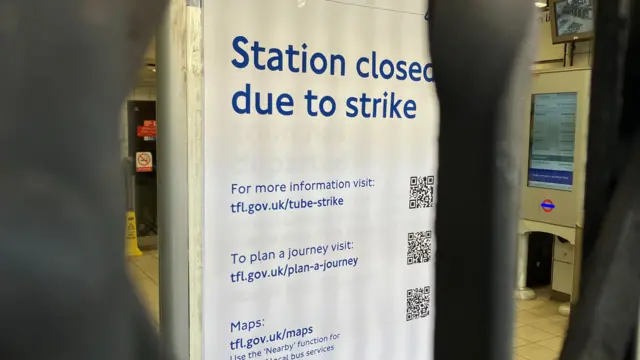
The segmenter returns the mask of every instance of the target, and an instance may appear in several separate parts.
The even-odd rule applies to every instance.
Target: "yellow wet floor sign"
[[[127,256],[141,256],[142,253],[138,246],[138,242],[136,224],[136,216],[134,211],[127,212],[126,233],[126,248]]]

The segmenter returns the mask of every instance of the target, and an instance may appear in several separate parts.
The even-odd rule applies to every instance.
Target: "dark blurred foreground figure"
[[[117,119],[120,105],[131,86],[143,52],[165,5],[165,0],[0,0],[0,360],[133,360],[166,358],[143,308],[126,276],[124,258],[124,194],[120,167]],[[511,358],[511,344],[503,341],[512,333],[511,297],[512,277],[509,245],[516,197],[496,194],[494,189],[516,189],[508,174],[518,168],[509,159],[508,108],[506,77],[505,69],[517,59],[514,49],[525,36],[526,15],[532,11],[520,3],[506,0],[465,1],[441,0],[430,10],[430,35],[441,106],[440,181],[438,213],[438,309],[436,343],[437,360],[501,360]],[[592,81],[584,246],[586,259],[580,301],[571,314],[571,324],[561,359],[575,360],[631,359],[636,332],[640,291],[640,235],[640,136],[637,86],[640,69],[634,65],[640,56],[640,9],[635,0],[598,1],[596,24],[597,34]],[[477,204],[483,227],[459,227],[460,209],[476,210],[471,204]],[[495,23],[496,18],[509,19],[498,26],[471,26],[473,38],[459,32],[459,23],[482,25]],[[452,346],[466,328],[474,342],[464,347]],[[459,271],[461,241],[467,241],[465,265],[474,272]],[[483,192],[455,182],[466,178],[474,172],[474,182]],[[463,152],[458,143],[477,144]],[[460,307],[473,316],[461,317]],[[474,69],[466,60],[475,56]],[[461,188],[471,192],[461,197]],[[492,85],[472,87],[468,84]]]
[[[518,185],[522,159],[512,156],[520,150],[522,137],[517,128],[522,112],[511,112],[529,95],[516,93],[518,77],[531,77],[530,62],[525,62],[527,15],[533,15],[533,3],[529,1],[491,0],[430,0],[428,25],[433,68],[440,105],[439,161],[436,227],[437,242],[435,360],[504,360],[513,358],[511,343],[504,341],[513,335],[514,247],[519,198]],[[640,0],[604,0],[595,2],[596,37],[592,67],[582,264],[579,301],[571,308],[570,324],[560,360],[623,360],[640,359],[640,350],[637,346],[640,290],[640,109],[638,105],[640,70]],[[464,346],[456,346],[453,339],[469,339]],[[460,31],[459,24],[463,24],[474,31]],[[467,174],[473,174],[472,187]],[[468,219],[461,227],[460,218]]]
[[[166,358],[160,349],[156,332],[126,275],[123,242],[125,204],[118,137],[120,106],[133,83],[143,53],[163,12],[166,0],[0,0],[0,190],[0,358],[10,360],[47,359],[51,360],[152,359]]]

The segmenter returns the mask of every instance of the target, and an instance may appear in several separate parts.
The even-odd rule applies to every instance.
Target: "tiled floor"
[[[563,344],[565,332],[568,325],[568,318],[562,316],[558,314],[558,307],[560,303],[549,300],[549,291],[543,290],[537,290],[538,298],[531,301],[516,301],[516,316],[514,346],[514,360],[553,360],[558,358]]]
[[[514,360],[553,360],[558,358],[561,349],[568,320],[557,313],[559,303],[549,300],[549,292],[544,290],[537,290],[538,298],[532,301],[516,301],[517,310],[516,317],[514,347]],[[159,320],[158,281],[158,258],[157,251],[145,251],[143,256],[129,259],[131,274],[144,300],[158,325]]]
[[[158,254],[156,250],[152,251],[145,251],[143,256],[137,257],[129,258],[130,272],[133,280],[136,285],[141,296],[157,325],[159,325],[159,287]]]

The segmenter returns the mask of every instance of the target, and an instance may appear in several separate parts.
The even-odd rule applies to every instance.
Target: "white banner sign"
[[[433,358],[434,300],[434,229],[437,162],[438,106],[427,43],[426,0],[362,1],[298,0],[212,0],[204,2],[205,178],[203,281],[204,360],[282,360],[303,359],[326,360],[429,360]]]

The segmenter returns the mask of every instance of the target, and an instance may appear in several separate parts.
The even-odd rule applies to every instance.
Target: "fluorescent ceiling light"
[[[536,3],[535,1],[535,6],[540,8],[547,7],[547,3],[545,2],[537,1]]]

